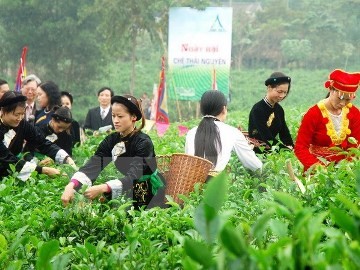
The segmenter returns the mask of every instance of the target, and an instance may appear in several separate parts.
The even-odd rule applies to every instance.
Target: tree
[[[248,14],[243,7],[245,6],[240,6],[240,8],[233,9],[233,22],[232,45],[232,50],[233,66],[238,69],[242,67],[243,63],[243,57],[248,53],[249,49],[251,49],[254,44],[254,39],[257,31],[256,27],[255,14]]]
[[[179,5],[192,6],[200,8],[205,8],[209,1],[180,1],[160,0],[156,1],[150,0],[124,0],[120,1],[108,0],[96,0],[93,6],[90,7],[86,10],[88,15],[98,14],[103,18],[97,30],[103,35],[107,50],[114,58],[130,56],[131,62],[131,76],[130,93],[133,94],[135,86],[136,76],[135,68],[136,62],[136,49],[138,45],[139,37],[145,34],[149,35],[150,39],[154,46],[158,46],[165,53],[167,47],[165,41],[167,37],[168,13],[170,5]]]
[[[88,78],[96,76],[99,69],[98,60],[101,59],[101,51],[96,40],[96,35],[93,30],[96,23],[96,18],[87,18],[87,20],[80,21],[78,16],[82,8],[87,4],[91,3],[91,0],[69,1],[55,0],[41,1],[2,0],[0,6],[0,16],[2,25],[6,31],[5,40],[8,40],[6,60],[10,63],[9,67],[14,71],[18,63],[22,47],[26,44],[29,49],[27,59],[27,68],[29,72],[33,72],[39,75],[42,80],[53,80],[65,88],[77,89],[80,85],[86,88],[89,84]]]
[[[308,59],[311,53],[312,46],[310,41],[306,39],[299,40],[297,39],[284,39],[281,43],[281,47],[282,53],[287,60],[292,64],[292,62],[295,68],[304,67],[306,62]]]

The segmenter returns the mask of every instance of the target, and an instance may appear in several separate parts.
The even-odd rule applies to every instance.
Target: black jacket
[[[56,134],[49,124],[45,124],[47,125],[35,126],[35,127],[39,133],[47,139],[49,140],[64,150],[71,156],[72,156],[72,144],[73,146],[72,140],[72,136],[65,131],[62,132],[58,134]],[[39,152],[39,151],[34,143],[30,142],[29,142],[24,146],[25,151],[34,152],[34,151]],[[57,140],[52,140],[50,137],[54,135],[55,133]]]
[[[15,128],[11,128],[4,125],[0,120],[0,176],[4,176],[9,175],[10,164],[14,164],[16,171],[20,172],[27,162],[24,160],[19,158],[18,156],[21,152],[23,148],[24,141],[30,142],[36,146],[42,154],[46,155],[54,159],[56,155],[61,148],[47,140],[37,131],[33,125],[29,123],[25,120],[22,120],[19,125]],[[5,134],[10,134],[9,131],[13,130],[16,134],[10,142],[4,143],[5,142],[4,138]],[[41,167],[37,166],[36,169],[39,173],[41,171]]]
[[[147,189],[144,196],[145,200],[141,200],[136,197],[136,189],[138,181],[143,175],[151,175],[157,168],[156,160],[153,143],[148,135],[143,133],[140,131],[131,136],[121,137],[119,133],[113,133],[107,136],[100,144],[94,155],[88,161],[79,171],[83,173],[94,183],[102,170],[111,162],[115,159],[114,165],[123,176],[118,178],[122,183],[124,192],[130,192],[135,201],[134,205],[138,207],[142,205],[147,205],[153,197],[151,190],[151,183],[148,181]],[[114,154],[114,146],[122,142],[125,147],[121,154]],[[160,176],[163,182],[164,182],[163,176]],[[77,189],[81,189],[81,184],[77,188]]]
[[[278,144],[282,148],[288,148],[284,145],[294,146],[293,141],[286,123],[285,120],[285,116],[283,108],[277,103],[271,108],[263,99],[252,107],[249,117],[249,125],[248,129],[249,133],[249,137],[265,142],[269,146]],[[253,149],[258,153],[257,149]]]
[[[100,107],[96,107],[89,110],[87,114],[84,126],[84,129],[98,130],[101,127],[107,126],[108,125],[112,125],[113,127],[112,118],[112,112],[111,107],[109,111],[109,112],[104,119],[101,118],[100,111]]]

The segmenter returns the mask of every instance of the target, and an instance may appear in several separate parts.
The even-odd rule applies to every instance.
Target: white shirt
[[[218,155],[216,167],[212,170],[220,172],[220,171],[224,170],[230,159],[232,150],[233,152],[234,150],[244,167],[249,169],[255,171],[262,168],[262,163],[255,153],[250,147],[244,135],[236,128],[224,123],[220,121],[215,121],[215,123],[218,127],[220,132],[220,136],[222,147],[222,151]],[[185,147],[185,153],[187,154],[194,155],[195,151],[194,145],[197,128],[196,126],[187,133]]]
[[[25,113],[26,115],[26,119],[28,122],[30,115],[32,115],[32,112],[35,106],[35,102],[33,102],[30,104],[26,103],[26,109]]]
[[[100,115],[101,117],[103,110],[104,112],[104,119],[106,117],[109,112],[110,108],[110,106],[109,106],[105,108],[102,108],[100,105]]]

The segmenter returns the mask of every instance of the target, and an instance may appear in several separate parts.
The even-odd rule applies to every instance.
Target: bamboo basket
[[[170,163],[171,161],[172,155],[158,155],[160,156],[156,156],[157,166],[157,168],[159,171],[164,177],[167,181],[167,175],[169,171],[170,167]]]
[[[171,156],[166,155],[157,157],[158,167],[159,171],[165,176],[166,182],[165,194],[173,197],[175,202],[182,203],[182,200],[177,197],[178,194],[187,195],[194,190],[195,183],[205,183],[207,177],[210,170],[213,166],[212,162],[209,161],[203,158],[185,154],[176,153]]]

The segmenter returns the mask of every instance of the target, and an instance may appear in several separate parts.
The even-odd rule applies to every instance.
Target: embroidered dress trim
[[[58,139],[58,136],[54,133],[52,134],[47,136],[46,139],[53,143]]]
[[[266,95],[263,99],[266,104],[271,108],[274,108],[273,104],[272,106],[271,104],[267,98]]]
[[[274,111],[273,113],[271,113],[268,119],[266,125],[267,123],[267,127],[270,127],[275,117]]]
[[[164,185],[159,176],[158,175],[158,169],[157,169],[150,175],[143,175],[139,180],[139,182],[143,182],[149,180],[152,185],[152,194],[155,195],[156,195],[159,188],[164,187]]]
[[[342,108],[342,118],[339,133],[336,132],[333,122],[329,113],[325,106],[324,99],[317,104],[324,118],[328,119],[328,121],[326,124],[327,134],[330,138],[333,144],[335,145],[339,145],[346,139],[347,135],[351,134],[351,130],[349,128],[349,120],[347,116],[349,112],[349,108],[353,105],[350,103],[346,105],[346,106]]]
[[[124,141],[122,141],[118,143],[113,147],[112,152],[112,157],[113,161],[117,161],[116,160],[118,157],[119,156],[125,153],[126,153],[126,149]]]
[[[211,118],[215,120],[216,121],[221,121],[219,119],[212,115],[205,115],[201,118]]]

